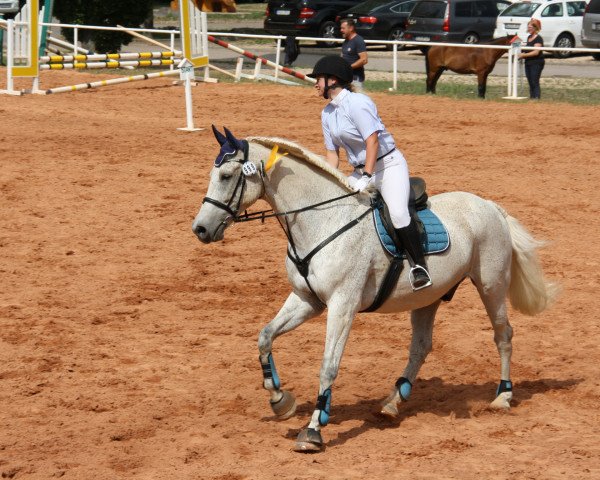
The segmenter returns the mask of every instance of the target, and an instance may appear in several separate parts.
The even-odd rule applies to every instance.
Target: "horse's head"
[[[251,145],[245,140],[239,140],[225,127],[225,135],[221,133],[213,126],[213,132],[221,147],[211,172],[207,194],[195,219],[192,227],[193,231],[200,240],[205,243],[222,240],[225,230],[235,219],[242,212],[260,198],[264,190],[262,179],[263,167],[261,162],[249,159]]]

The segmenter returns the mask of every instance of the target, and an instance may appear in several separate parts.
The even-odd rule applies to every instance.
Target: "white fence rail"
[[[388,71],[392,71],[392,90],[398,90],[398,53],[401,47],[405,46],[414,47],[428,47],[436,45],[445,46],[456,46],[466,48],[480,48],[503,49],[509,51],[509,62],[507,83],[508,87],[508,97],[516,97],[516,78],[518,71],[516,56],[511,54],[511,46],[506,46],[479,44],[456,44],[435,42],[365,40],[366,44],[377,45],[391,45],[392,49],[390,53],[392,66]],[[109,27],[55,23],[39,23],[49,28],[66,28],[73,29],[74,42],[70,45],[74,54],[79,54],[83,50],[79,45],[79,30],[117,31],[121,32],[126,31],[141,34],[163,35],[169,37],[169,44],[171,51],[178,52],[175,47],[180,31],[176,29],[169,30],[159,29],[114,27]],[[207,32],[210,36],[241,38],[259,40],[275,40],[274,52],[275,56],[274,64],[281,66],[281,57],[282,43],[286,37],[279,35],[264,35],[214,32]],[[521,50],[565,51],[576,53],[600,53],[600,49],[581,48],[531,47],[521,46]],[[344,39],[306,37],[298,36],[295,40],[304,42],[331,43],[341,43]],[[28,25],[26,23],[16,21],[15,27]],[[277,79],[280,70],[276,68],[273,76]],[[13,42],[13,48],[21,48]],[[19,58],[18,52],[14,58]],[[260,78],[260,75],[255,75],[255,78]],[[0,23],[7,23],[0,19]]]

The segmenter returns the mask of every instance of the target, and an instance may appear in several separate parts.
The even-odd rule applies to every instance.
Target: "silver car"
[[[0,0],[0,14],[11,13],[15,13],[19,11],[19,0]]]
[[[600,48],[600,0],[591,0],[587,6],[583,18],[581,36],[582,46],[589,48]],[[595,60],[600,60],[600,53],[593,53],[592,55]]]

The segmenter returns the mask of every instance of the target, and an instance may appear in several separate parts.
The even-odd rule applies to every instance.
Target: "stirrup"
[[[413,291],[417,291],[432,285],[432,282],[428,272],[425,268],[419,265],[416,265],[410,269],[409,274],[409,281],[413,290]],[[424,284],[415,286],[415,271],[422,272],[427,277],[427,281]]]

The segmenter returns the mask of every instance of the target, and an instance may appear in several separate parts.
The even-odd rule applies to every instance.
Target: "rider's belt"
[[[397,149],[395,148],[391,150],[377,158],[376,162],[381,160],[392,153]],[[363,169],[365,166],[365,164],[360,164],[353,167],[356,169]]]

